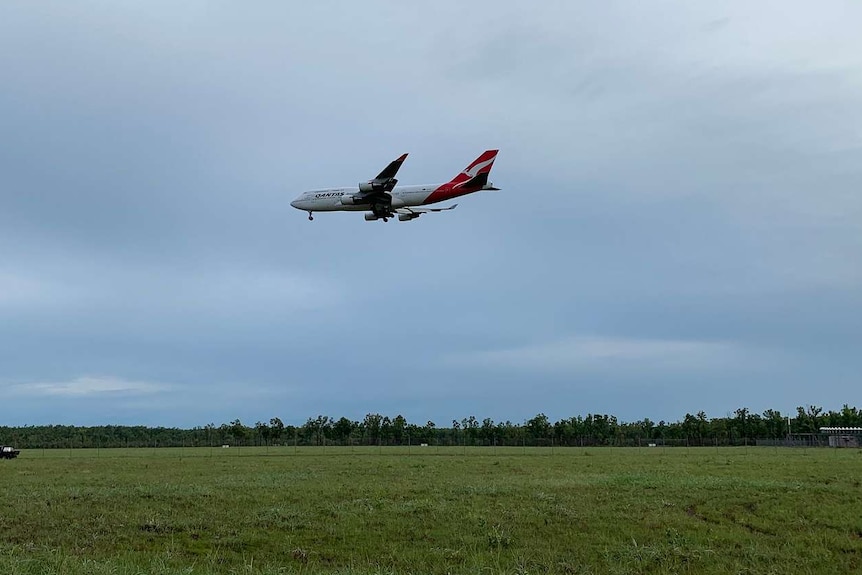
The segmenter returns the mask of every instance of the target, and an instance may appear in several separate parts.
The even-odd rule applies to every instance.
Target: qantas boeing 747
[[[457,203],[445,208],[418,208],[482,190],[498,190],[487,180],[498,151],[488,149],[449,182],[441,184],[398,186],[395,176],[408,154],[404,154],[392,162],[376,177],[355,187],[328,188],[306,192],[290,203],[292,207],[309,213],[308,219],[313,221],[313,212],[336,211],[367,211],[365,219],[372,222],[381,218],[384,222],[397,215],[399,221],[409,221],[429,212],[437,212],[454,209]]]

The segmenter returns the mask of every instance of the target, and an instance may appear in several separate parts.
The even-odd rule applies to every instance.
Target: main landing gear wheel
[[[313,221],[314,218],[313,217],[312,212],[309,212],[308,220],[311,221]]]
[[[384,222],[388,222],[388,218],[386,217],[384,217],[382,218]]]

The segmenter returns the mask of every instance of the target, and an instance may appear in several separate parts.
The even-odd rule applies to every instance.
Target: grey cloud
[[[690,409],[791,408],[796,404],[851,401],[862,333],[862,277],[857,259],[862,221],[858,165],[862,57],[851,5],[815,10],[802,3],[642,6],[618,2],[587,9],[562,2],[528,7],[513,3],[444,3],[426,11],[383,1],[358,8],[269,4],[240,8],[157,3],[141,8],[58,3],[43,11],[22,3],[0,8],[0,131],[0,382],[58,382],[56,389],[84,389],[87,376],[130,382],[169,382],[157,393],[129,396],[21,397],[21,409],[0,415],[18,423],[119,421],[177,425],[272,417],[303,419],[315,412],[361,418],[365,411],[400,412],[419,421],[475,414],[501,419],[602,410],[628,417],[673,418]],[[465,197],[457,210],[405,224],[368,224],[354,214],[324,214],[310,222],[288,205],[299,190],[366,180],[400,153],[411,152],[400,176],[405,183],[447,180],[484,148],[501,148],[492,178],[504,191]],[[643,373],[621,369],[626,359],[585,360],[570,338],[587,333],[606,342],[733,342],[706,357],[733,357],[734,369],[664,366],[655,358]],[[502,351],[529,361],[516,373],[502,369],[513,356]],[[449,360],[481,357],[490,370]],[[590,370],[548,369],[553,364]]]
[[[8,396],[24,395],[58,397],[76,397],[100,395],[109,395],[114,396],[152,394],[167,391],[170,387],[163,384],[147,382],[128,381],[118,378],[107,376],[82,376],[69,381],[55,382],[38,382],[13,384],[7,387]]]

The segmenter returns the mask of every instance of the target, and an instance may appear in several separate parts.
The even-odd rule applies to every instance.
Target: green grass
[[[747,448],[599,448],[595,449],[449,448],[290,448],[71,450],[25,451],[18,460],[0,461],[0,573],[13,574],[386,573],[862,573],[862,450]]]

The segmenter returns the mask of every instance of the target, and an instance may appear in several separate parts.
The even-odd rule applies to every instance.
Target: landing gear
[[[314,219],[311,211],[309,211],[308,221],[313,221],[313,219]]]
[[[381,219],[385,222],[388,222],[388,219],[394,216],[394,214],[391,209],[391,204],[385,203],[376,203],[371,206],[372,213],[379,219]]]

